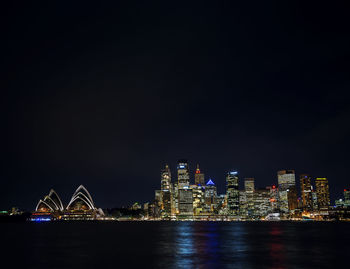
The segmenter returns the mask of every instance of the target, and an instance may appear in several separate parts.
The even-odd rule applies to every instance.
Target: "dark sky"
[[[1,171],[0,206],[4,209],[14,205],[31,211],[39,200],[54,187],[66,204],[79,183],[85,185],[91,193],[98,207],[110,207],[151,200],[160,184],[160,168],[169,162],[175,180],[176,159],[188,158],[191,170],[198,161],[204,173],[214,179],[221,193],[225,191],[225,172],[234,169],[238,170],[241,178],[256,177],[256,185],[263,187],[277,182],[276,171],[282,169],[295,169],[297,174],[308,173],[315,177],[329,177],[332,200],[341,197],[343,188],[349,187],[350,113],[350,41],[348,7],[336,1],[223,1],[201,1],[197,3],[173,1],[145,2],[122,1],[115,3],[59,2],[40,5],[27,1],[2,8],[1,47],[2,88],[1,109]]]

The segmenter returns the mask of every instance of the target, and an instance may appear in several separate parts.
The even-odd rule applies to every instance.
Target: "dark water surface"
[[[1,256],[2,263],[6,260],[12,261],[12,268],[150,268],[349,268],[350,246],[350,223],[319,222],[315,223],[264,222],[87,222],[59,222],[55,223],[0,223],[1,231]]]

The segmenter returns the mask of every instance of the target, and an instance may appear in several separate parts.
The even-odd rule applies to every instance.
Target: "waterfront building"
[[[209,179],[205,187],[204,199],[206,207],[208,208],[210,212],[212,212],[216,209],[217,201],[217,190],[214,182],[210,179]]]
[[[254,209],[252,213],[254,218],[261,218],[265,217],[270,213],[272,212],[270,202],[270,190],[266,188],[259,188],[261,189],[256,189],[254,193]]]
[[[194,214],[196,215],[200,215],[198,214],[202,213],[204,204],[204,186],[200,185],[190,185],[191,190],[192,188],[193,196],[193,206]]]
[[[294,212],[298,207],[298,200],[296,186],[294,185],[295,186],[290,186],[288,190],[287,191],[288,205],[288,209],[290,213],[294,213]]]
[[[187,160],[179,160],[177,165],[178,185],[178,214],[181,216],[189,216],[193,215],[193,192],[189,185],[189,181],[190,181],[188,164]]]
[[[161,170],[161,190],[171,190],[171,172],[169,166],[166,164],[165,168]]]
[[[80,185],[73,194],[71,199],[61,217],[64,220],[93,220],[100,216],[104,215],[102,210],[96,208],[93,200],[90,194],[86,188],[82,185]]]
[[[193,190],[188,187],[182,187],[182,188],[178,190],[178,198],[179,202],[178,203],[179,211],[179,215],[180,217],[189,216],[193,216]]]
[[[48,195],[47,195],[42,199],[40,199],[36,206],[35,210],[32,214],[30,218],[33,221],[47,221],[59,219],[62,212],[63,212],[64,208],[61,200],[57,193],[52,189],[51,189]]]
[[[253,216],[254,206],[254,196],[255,186],[255,182],[254,178],[245,178],[244,181],[245,193],[246,199],[246,203],[245,212],[248,217],[252,217]],[[245,213],[243,212],[242,212],[243,214]]]
[[[282,170],[277,172],[278,180],[279,201],[279,208],[282,214],[288,214],[289,212],[288,195],[289,190],[291,187],[295,187],[295,174],[294,170]]]
[[[35,209],[36,212],[52,212],[63,211],[64,209],[62,202],[60,198],[56,192],[52,189],[51,189],[48,195],[45,196],[44,199],[39,200],[39,201]]]
[[[221,194],[217,196],[217,211],[219,215],[226,215],[227,201],[226,196],[225,194]]]
[[[173,205],[173,189],[171,181],[171,172],[168,165],[166,164],[165,168],[161,170],[161,189],[159,195],[161,197],[157,198],[160,200],[159,206],[160,205],[161,214],[162,218],[169,218],[174,214]]]
[[[329,190],[328,179],[326,178],[316,178],[315,182],[317,198],[318,209],[321,211],[328,211],[330,204]]]
[[[229,215],[234,216],[238,216],[239,214],[239,189],[238,176],[238,172],[234,171],[232,171],[227,173],[226,177],[227,203],[227,211]]]
[[[269,190],[270,196],[270,205],[272,213],[276,213],[278,210],[278,188],[274,185],[272,186],[268,186],[267,189]]]
[[[301,176],[300,174],[300,186],[301,190],[302,206],[304,211],[311,212],[313,208],[312,197],[312,189],[311,178],[310,176],[306,174],[302,174]]]
[[[199,164],[197,164],[197,167],[195,173],[195,184],[197,185],[199,184],[203,186],[205,185],[205,177],[204,173],[201,172],[199,166]]]
[[[188,187],[189,185],[189,181],[190,181],[188,164],[187,160],[179,160],[177,166],[178,185],[179,189],[180,189],[184,187]]]

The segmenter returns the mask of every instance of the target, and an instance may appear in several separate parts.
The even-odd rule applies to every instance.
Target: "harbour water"
[[[0,223],[2,233],[1,238],[2,245],[1,258],[3,263],[7,260],[12,264],[11,268],[108,268],[347,268],[349,264],[350,244],[350,223],[339,222],[58,222],[54,223]]]

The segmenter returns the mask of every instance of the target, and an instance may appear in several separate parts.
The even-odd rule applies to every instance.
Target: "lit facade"
[[[227,173],[226,178],[227,201],[227,211],[229,215],[234,216],[238,216],[239,214],[239,193],[238,172],[234,171],[232,171]]]
[[[318,209],[321,211],[328,211],[330,204],[329,190],[328,179],[326,178],[316,178],[315,182],[317,198]]]
[[[246,200],[246,209],[245,207],[246,215],[249,217],[253,216],[254,206],[254,196],[255,186],[255,182],[254,178],[245,178],[244,181],[245,192]]]
[[[195,177],[195,184],[197,185],[199,184],[203,186],[205,185],[205,177],[204,173],[201,172],[199,166],[199,164],[197,164],[197,168],[196,169],[194,179]]]
[[[289,189],[295,187],[295,174],[294,170],[280,170],[282,171],[278,171],[277,175],[278,179],[279,202],[279,208],[282,214],[287,214],[289,213],[289,209],[290,207],[288,203],[288,195]]]
[[[301,194],[303,210],[309,212],[311,212],[313,209],[312,194],[312,189],[311,178],[310,176],[306,174],[302,174],[301,176],[300,174],[300,182]]]
[[[214,182],[210,179],[209,179],[205,186],[205,189],[204,198],[206,206],[209,210],[211,212],[212,212],[216,209],[217,201],[217,190]]]

